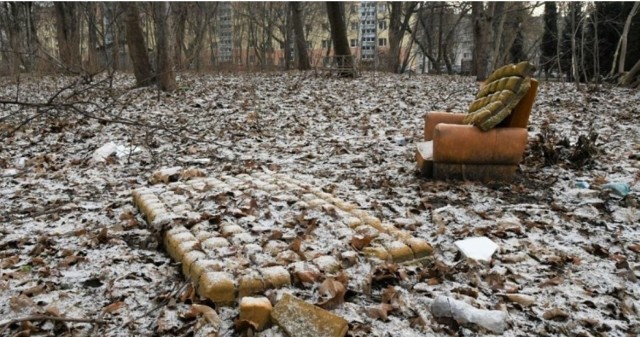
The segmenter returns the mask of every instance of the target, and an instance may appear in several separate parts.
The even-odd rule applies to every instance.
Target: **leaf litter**
[[[509,322],[503,335],[639,335],[640,287],[638,208],[640,130],[637,92],[626,89],[602,87],[598,91],[577,92],[571,84],[542,82],[530,121],[528,150],[513,183],[440,182],[421,179],[414,174],[414,144],[422,139],[423,113],[434,110],[464,111],[478,87],[471,77],[412,76],[366,73],[356,81],[325,78],[309,73],[182,75],[180,91],[162,95],[151,88],[130,89],[135,81],[128,75],[116,74],[112,86],[100,84],[67,97],[97,103],[102,109],[85,105],[85,115],[64,110],[49,111],[13,133],[6,133],[37,111],[8,104],[0,114],[3,145],[0,151],[0,291],[0,317],[3,331],[78,336],[180,335],[209,332],[227,335],[233,330],[238,308],[213,308],[186,288],[179,268],[159,247],[158,238],[131,205],[130,189],[148,184],[153,171],[180,166],[187,169],[182,177],[171,172],[153,178],[160,183],[202,176],[247,173],[258,170],[279,171],[319,187],[431,242],[435,249],[434,259],[425,265],[370,265],[363,259],[345,254],[343,259],[361,273],[333,279],[307,267],[296,272],[298,281],[289,289],[305,300],[324,306],[350,322],[350,336],[409,336],[489,333],[478,326],[436,321],[428,309],[439,295],[448,296],[486,310],[508,310]],[[487,264],[464,259],[455,247],[454,241],[485,235],[501,247]],[[43,103],[72,78],[21,79],[20,100]],[[105,323],[40,320],[11,322],[30,315],[91,319]],[[0,97],[15,98],[16,84],[3,77]],[[256,201],[238,199],[237,216],[251,214]],[[276,207],[269,209],[272,219],[257,219],[262,226],[274,226],[280,216]],[[624,184],[629,192],[623,196],[601,187],[607,184]],[[350,243],[357,250],[366,245],[369,238],[365,233]],[[280,336],[284,333],[275,326],[255,335]],[[309,223],[309,232],[326,233]]]

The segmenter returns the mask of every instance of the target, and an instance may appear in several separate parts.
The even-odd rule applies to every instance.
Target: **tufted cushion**
[[[520,63],[507,65],[498,69],[491,74],[486,81],[486,85],[481,88],[476,96],[476,99],[469,105],[469,114],[463,119],[463,123],[468,124],[472,124],[484,131],[486,131],[496,126],[510,114],[513,109],[528,91],[531,86],[531,74],[535,71],[535,67],[526,61]]]

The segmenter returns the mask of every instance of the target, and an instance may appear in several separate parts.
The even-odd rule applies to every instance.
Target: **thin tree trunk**
[[[169,13],[170,6],[168,2],[153,3],[155,9],[156,21],[157,58],[158,58],[156,75],[160,89],[164,91],[174,91],[177,87],[173,67],[173,59],[171,42],[174,40],[171,37],[171,22],[170,24],[171,17]]]
[[[490,28],[491,38],[492,39],[488,39],[494,43],[490,51],[490,56],[488,57],[489,63],[487,67],[488,72],[498,67],[498,60],[500,60],[502,40],[503,36],[504,26],[506,15],[504,14],[505,8],[505,2],[495,2],[492,4],[491,23],[492,23]]]
[[[577,30],[575,2],[570,4],[571,26],[571,60],[572,72],[573,80],[575,81],[577,90],[580,90],[579,77],[578,63],[577,56],[577,45],[576,38]]]
[[[96,49],[98,41],[97,32],[96,9],[96,4],[91,2],[87,3],[88,27],[88,69],[90,73],[97,73],[99,70],[97,50]]]
[[[56,13],[57,39],[60,59],[65,67],[67,72],[75,73],[79,73],[82,68],[80,62],[79,23],[77,3],[54,2]]]
[[[473,52],[474,60],[473,64],[477,82],[478,81],[484,81],[488,75],[487,72],[487,35],[485,27],[485,15],[482,2],[472,2],[472,8],[474,40],[474,47]]]
[[[639,72],[640,74],[640,61],[639,59],[636,63],[628,73],[624,74],[621,78],[619,82],[620,85],[625,86],[631,85],[634,79]]]
[[[121,4],[125,12],[125,29],[127,45],[129,50],[129,55],[131,59],[137,86],[147,86],[153,84],[155,80],[149,59],[145,42],[143,32],[140,26],[139,14],[136,3],[123,2]]]
[[[174,37],[175,35],[174,48],[174,65],[177,70],[184,70],[183,54],[184,50],[185,30],[188,3],[175,3],[172,5],[178,7],[176,11],[174,11],[176,19],[175,22],[175,30]]]
[[[290,2],[290,6],[292,14],[293,23],[295,38],[296,52],[298,63],[298,69],[303,70],[307,70],[311,69],[310,63],[307,50],[307,43],[305,37],[304,31],[303,16],[302,18],[303,13],[300,2]]]
[[[633,7],[628,16],[626,20],[621,38],[620,37],[621,45],[620,56],[618,64],[618,73],[624,72],[624,68],[626,60],[628,36],[633,17],[635,16],[638,11],[640,7],[640,2],[635,2]],[[615,55],[614,57],[614,63],[615,61]]]

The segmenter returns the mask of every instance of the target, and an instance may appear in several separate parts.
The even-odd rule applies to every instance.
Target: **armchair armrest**
[[[465,114],[459,113],[437,112],[428,112],[424,117],[425,121],[424,132],[424,140],[429,141],[433,139],[433,133],[435,128],[437,124],[443,123],[448,124],[461,124]]]
[[[516,165],[520,162],[528,140],[528,134],[526,128],[497,128],[484,132],[472,125],[441,124],[435,126],[433,133],[433,161],[438,162],[456,164],[485,164]]]

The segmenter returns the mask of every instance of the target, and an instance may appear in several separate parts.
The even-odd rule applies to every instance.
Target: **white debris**
[[[93,162],[103,162],[110,156],[115,154],[117,158],[122,158],[141,151],[141,149],[137,147],[130,147],[122,145],[115,144],[114,142],[108,142],[101,147],[95,150],[92,156]]]
[[[450,317],[460,324],[465,324],[472,323],[495,333],[503,333],[506,328],[506,321],[507,315],[505,312],[497,310],[485,310],[476,308],[469,304],[446,296],[438,296],[431,306],[431,313],[436,317]]]
[[[465,257],[480,261],[490,261],[492,256],[499,247],[498,245],[486,237],[475,237],[454,242],[455,245]]]
[[[13,177],[17,175],[18,174],[18,170],[14,169],[5,169],[2,175],[4,177]]]
[[[112,142],[108,142],[99,148],[95,150],[92,156],[93,161],[96,162],[104,162],[106,159],[117,151],[117,146],[116,144]]]

